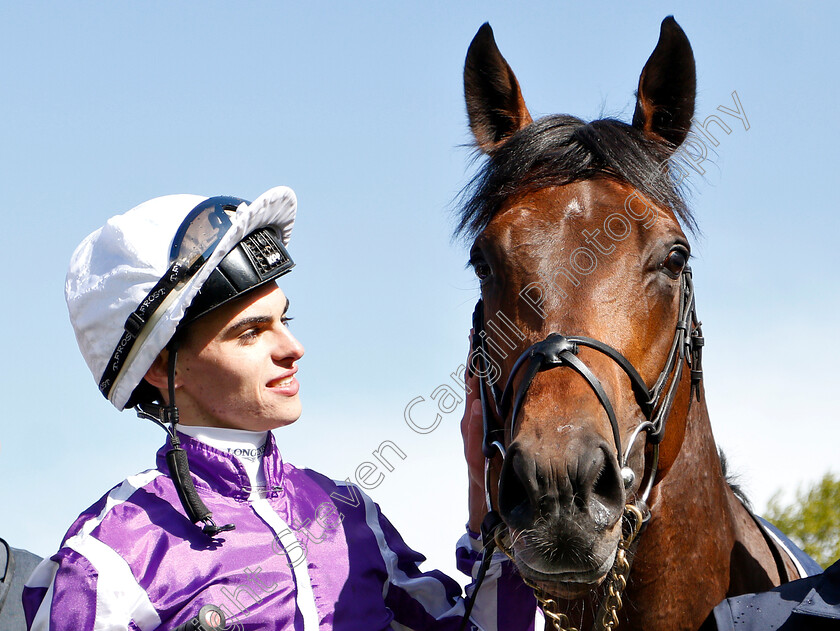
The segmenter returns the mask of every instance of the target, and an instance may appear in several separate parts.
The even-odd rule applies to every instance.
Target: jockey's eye
[[[688,250],[681,246],[675,246],[669,253],[661,265],[664,272],[673,278],[677,278],[681,274],[687,263],[689,256]]]

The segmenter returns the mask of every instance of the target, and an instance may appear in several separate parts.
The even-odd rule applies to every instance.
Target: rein
[[[513,442],[517,420],[531,384],[537,373],[559,367],[570,367],[588,383],[607,415],[611,426],[624,488],[628,492],[635,482],[635,474],[627,463],[636,440],[643,431],[653,448],[653,458],[642,494],[632,503],[626,503],[624,511],[625,525],[614,565],[610,572],[606,596],[596,617],[596,629],[615,629],[618,625],[617,614],[622,605],[621,598],[630,570],[629,551],[638,544],[638,537],[650,518],[650,511],[646,503],[653,486],[659,460],[659,445],[664,437],[666,423],[676,396],[685,362],[690,366],[692,393],[700,400],[699,386],[702,379],[701,357],[704,340],[696,312],[691,268],[686,265],[680,276],[680,306],[673,340],[663,368],[652,387],[648,388],[636,369],[619,351],[600,341],[587,337],[553,332],[524,351],[516,361],[503,388],[486,380],[488,362],[483,299],[478,299],[473,316],[473,352],[478,351],[480,368],[477,372],[483,421],[483,450],[485,458],[485,490],[488,513],[482,525],[482,540],[485,546],[475,588],[466,606],[465,625],[496,545],[514,562],[514,555],[507,528],[493,504],[490,489],[491,460],[497,452],[505,459],[504,420],[510,416],[509,444]],[[630,379],[636,400],[646,419],[633,430],[624,451],[614,408],[600,381],[584,362],[577,357],[580,346],[590,348],[613,360]],[[556,631],[578,631],[569,626],[567,616],[557,611],[558,603],[533,583],[523,579],[532,589],[541,608]],[[488,386],[492,395],[495,414],[491,413],[487,394]],[[501,419],[502,427],[494,426],[493,417]],[[522,374],[518,387],[513,383]]]

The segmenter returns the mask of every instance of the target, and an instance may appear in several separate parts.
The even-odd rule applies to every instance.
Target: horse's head
[[[520,573],[556,595],[577,598],[601,582],[612,567],[621,537],[623,507],[643,493],[645,483],[672,463],[686,430],[677,420],[669,425],[657,467],[644,431],[633,441],[634,432],[657,413],[673,383],[673,410],[686,407],[689,399],[690,371],[664,373],[672,346],[676,346],[675,333],[691,280],[684,275],[690,248],[681,225],[692,225],[669,159],[687,135],[694,109],[695,87],[694,59],[688,40],[672,17],[663,22],[659,42],[641,74],[632,125],[608,119],[587,123],[570,116],[550,116],[532,122],[513,72],[497,48],[489,25],[483,25],[470,46],[463,75],[471,130],[488,160],[474,180],[461,218],[460,231],[475,237],[469,259],[482,285],[484,371],[495,384],[495,436],[507,450],[500,477],[497,505],[508,528]],[[556,332],[573,341],[551,339],[538,361],[516,361],[525,351]],[[663,395],[646,410],[646,399],[660,374],[664,374]],[[584,335],[608,346],[615,354],[573,340]],[[642,377],[634,385],[622,358]],[[512,381],[508,393],[501,395],[506,378]],[[677,349],[674,364],[686,362]]]

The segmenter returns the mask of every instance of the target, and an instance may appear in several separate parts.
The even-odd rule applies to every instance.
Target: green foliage
[[[840,557],[840,476],[836,477],[830,472],[809,489],[800,488],[797,492],[795,501],[789,505],[782,507],[780,498],[781,492],[776,492],[769,501],[765,517],[793,540],[807,553],[825,568]]]

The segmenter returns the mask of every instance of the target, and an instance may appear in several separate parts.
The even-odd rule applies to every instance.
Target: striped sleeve
[[[397,531],[381,513],[377,505],[364,494],[367,524],[374,533],[389,576],[389,582],[385,590],[385,602],[395,616],[390,626],[397,631],[459,631],[466,610],[460,586],[456,581],[437,570],[422,572],[418,567],[426,558],[407,546]],[[522,583],[511,564],[504,555],[494,557],[480,590],[467,627],[471,631],[531,631],[535,629],[536,603],[530,590]],[[457,545],[458,568],[474,578],[478,570],[480,554],[470,545],[469,538],[466,534]],[[467,594],[472,593],[473,584],[467,587]]]
[[[76,524],[58,552],[49,559],[45,559],[35,570],[24,587],[23,602],[27,626],[32,631],[124,631],[128,629],[152,630],[160,626],[160,619],[147,594],[138,583],[126,561],[110,547],[91,534],[113,507],[123,502],[137,490],[159,475],[157,471],[149,471],[126,480],[111,491],[98,506],[99,512]]]
[[[98,573],[86,559],[72,550],[62,549],[50,558],[42,561],[29,578],[23,592],[23,604],[27,628],[33,631],[62,628],[50,625],[53,613],[63,616],[63,628],[90,631],[94,629],[96,604],[95,597],[98,580]]]
[[[520,630],[525,631],[542,630],[544,626],[544,618],[536,606],[536,601],[532,590],[523,583],[511,561],[502,553],[496,551],[493,555],[484,580],[480,586],[474,607],[470,617],[473,624],[470,631]],[[456,550],[456,561],[458,569],[471,577],[474,581],[465,589],[469,597],[473,594],[481,560],[481,542],[465,533],[459,541]]]

